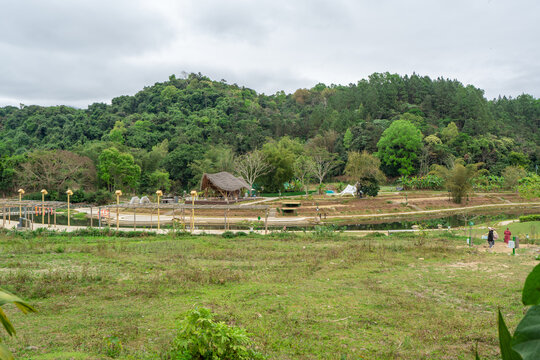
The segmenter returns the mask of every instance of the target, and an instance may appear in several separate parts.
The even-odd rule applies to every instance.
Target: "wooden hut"
[[[220,172],[213,174],[203,174],[201,181],[201,190],[206,191],[210,190],[222,196],[227,199],[232,198],[241,198],[242,190],[245,189],[249,189],[249,185],[241,178],[236,177],[228,172]]]

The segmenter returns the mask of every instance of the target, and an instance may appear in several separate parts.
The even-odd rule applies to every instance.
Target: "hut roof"
[[[220,173],[210,174],[204,173],[201,182],[201,190],[209,187],[223,190],[228,192],[237,191],[245,188],[249,189],[250,186],[241,178],[236,177],[228,172],[218,172]]]

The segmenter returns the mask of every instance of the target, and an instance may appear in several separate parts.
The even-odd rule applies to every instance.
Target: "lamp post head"
[[[197,196],[197,191],[196,190],[192,190],[190,194],[192,195],[190,196]]]
[[[48,193],[48,191],[46,189],[42,189],[41,192],[43,195],[47,195]]]
[[[122,191],[120,190],[116,190],[115,192],[116,196],[122,196]]]
[[[21,188],[21,189],[18,190],[18,193],[22,195],[26,192]]]
[[[163,194],[162,190],[157,190],[156,192],[157,196],[163,196]]]
[[[66,194],[70,196],[73,195],[73,191],[70,189],[69,188],[66,192]]]

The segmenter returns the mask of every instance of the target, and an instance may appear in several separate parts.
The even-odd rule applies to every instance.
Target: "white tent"
[[[355,196],[357,191],[357,190],[356,186],[351,185],[347,185],[347,187],[340,193],[338,194],[341,196],[346,195],[350,195]]]
[[[139,203],[142,204],[150,204],[151,202],[147,196],[143,196],[140,200]]]
[[[130,201],[130,205],[139,204],[140,200],[139,197],[135,196],[133,197],[132,197]]]

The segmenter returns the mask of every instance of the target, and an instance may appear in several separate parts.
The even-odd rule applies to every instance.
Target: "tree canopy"
[[[392,123],[389,128],[384,131],[377,145],[378,149],[378,155],[381,160],[383,170],[388,176],[407,175],[413,174],[418,164],[418,157],[422,148],[422,134],[418,128],[407,120],[400,119]]]
[[[322,178],[342,174],[349,151],[378,153],[384,172],[392,178],[401,174],[414,174],[434,164],[446,165],[456,158],[463,158],[466,163],[480,163],[493,174],[499,175],[509,166],[519,166],[532,171],[540,161],[540,100],[526,94],[487,100],[482,90],[455,80],[440,78],[433,79],[415,74],[402,76],[389,73],[374,73],[367,78],[348,85],[318,84],[310,89],[300,89],[290,94],[280,91],[272,95],[260,94],[249,88],[211,79],[199,73],[180,77],[172,76],[166,81],[146,87],[134,95],[114,97],[109,104],[95,103],[82,110],[64,106],[0,106],[0,191],[9,192],[16,188],[15,170],[32,158],[32,153],[38,151],[68,151],[90,159],[99,170],[101,154],[112,148],[133,157],[133,165],[140,167],[140,175],[136,175],[135,166],[131,182],[121,184],[140,191],[148,191],[168,173],[171,190],[180,191],[196,186],[201,171],[218,160],[210,149],[223,149],[234,157],[260,149],[272,164],[272,172],[256,180],[267,189],[278,189],[294,175],[294,161],[303,151],[297,150],[306,147],[305,155],[311,155],[310,149],[323,148],[334,158],[337,165]],[[92,187],[113,186],[102,170]]]

